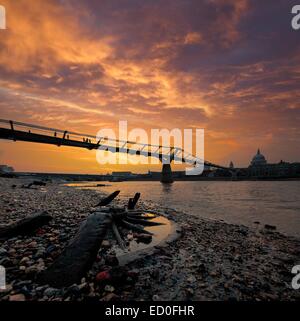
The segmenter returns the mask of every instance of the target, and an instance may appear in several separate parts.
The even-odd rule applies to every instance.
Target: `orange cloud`
[[[104,38],[96,42],[89,38],[89,34],[81,29],[80,20],[85,16],[84,12],[75,12],[70,9],[60,5],[55,1],[47,1],[37,0],[29,2],[25,0],[12,1],[4,0],[2,4],[6,7],[8,19],[8,26],[6,31],[1,38],[2,48],[0,58],[0,64],[5,67],[10,71],[17,71],[27,72],[37,70],[51,77],[56,72],[57,64],[71,63],[75,64],[99,62],[112,54],[112,50],[108,43],[110,39]]]

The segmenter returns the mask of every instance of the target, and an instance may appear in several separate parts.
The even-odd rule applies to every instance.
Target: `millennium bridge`
[[[99,137],[88,134],[84,134],[66,130],[52,128],[10,120],[0,119],[0,139],[5,139],[15,141],[20,141],[36,143],[49,144],[59,146],[67,146],[87,149],[90,150],[101,150],[116,153],[122,153],[141,156],[158,158],[162,163],[162,172],[161,181],[164,183],[169,183],[173,181],[172,176],[171,165],[172,161],[189,164],[194,167],[203,166],[211,168],[228,169],[228,168],[207,161],[199,158],[179,147],[173,146],[166,146],[140,143],[138,142],[122,140],[105,137]]]

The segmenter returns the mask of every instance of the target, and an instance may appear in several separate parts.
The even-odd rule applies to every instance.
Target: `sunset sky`
[[[5,6],[7,15],[7,30],[0,30],[0,118],[10,119],[80,132],[95,134],[102,128],[117,128],[119,120],[127,120],[130,128],[191,128],[205,128],[205,158],[215,163],[226,165],[232,160],[236,166],[247,166],[259,146],[269,162],[288,161],[300,161],[300,30],[296,31],[291,28],[291,8],[297,1],[279,0],[80,0],[0,0],[0,4]],[[113,170],[145,171],[147,167],[115,166],[100,166],[96,161],[93,151],[0,140],[0,164],[9,164],[19,171],[102,173]]]

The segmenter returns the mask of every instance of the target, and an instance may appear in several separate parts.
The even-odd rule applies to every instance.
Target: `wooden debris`
[[[135,198],[130,198],[128,204],[128,208],[129,210],[133,210],[135,207],[139,199],[141,194],[140,193],[136,193],[134,197]]]
[[[140,226],[130,223],[124,219],[120,221],[121,223],[122,224],[129,229],[135,231],[145,234],[153,235],[154,234],[146,230],[141,226]]]
[[[26,185],[23,185],[20,187],[29,189],[33,186],[46,186],[46,182],[40,181],[34,181]],[[37,188],[33,188],[31,189],[35,189]]]
[[[120,234],[118,230],[117,226],[113,221],[112,225],[112,229],[116,238],[117,241],[122,250],[125,250],[125,246]]]
[[[45,212],[39,212],[18,221],[7,226],[1,227],[0,230],[0,238],[6,238],[13,237],[19,235],[24,235],[29,234],[33,232],[40,227],[44,225],[49,223],[52,218],[48,213],[44,211]]]
[[[134,238],[136,238],[138,242],[143,242],[141,243],[149,244],[152,240],[152,235],[140,233],[134,233]]]
[[[149,220],[139,219],[134,218],[130,217],[126,217],[126,220],[131,223],[137,224],[145,226],[153,226],[166,225],[163,223],[157,222],[153,222]]]
[[[97,205],[94,206],[96,207],[101,206],[105,206],[109,204],[119,195],[120,191],[116,191],[114,192],[106,197],[107,198],[102,199]]]
[[[135,219],[151,220],[157,217],[156,215],[150,215],[152,216],[144,215],[137,215],[129,213],[128,212],[127,217]]]
[[[112,216],[108,213],[97,212],[89,216],[81,226],[77,234],[72,241],[64,250],[54,263],[46,270],[42,272],[38,278],[38,282],[50,285],[54,287],[60,287],[69,286],[75,283],[78,283],[92,265],[96,258],[98,250],[107,233],[107,229],[112,225]]]
[[[152,233],[144,229],[143,226],[148,226],[163,225],[163,223],[149,221],[157,216],[156,215],[148,214],[143,211],[135,211],[133,210],[140,197],[140,193],[136,193],[134,197],[128,202],[128,209],[119,207],[105,207],[98,211],[92,212],[81,226],[78,232],[70,244],[65,248],[61,254],[48,269],[40,273],[36,281],[44,284],[48,284],[53,287],[64,287],[78,283],[91,267],[97,256],[97,254],[102,242],[107,234],[107,230],[111,228],[118,243],[122,250],[126,249],[125,243],[118,229],[118,224],[121,224],[130,230],[135,231],[135,238],[140,242],[148,243],[152,241]],[[97,206],[107,206],[121,191],[116,191],[100,201]]]

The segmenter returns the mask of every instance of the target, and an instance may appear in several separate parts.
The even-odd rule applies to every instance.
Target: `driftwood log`
[[[99,249],[108,229],[112,223],[112,216],[110,213],[96,212],[90,215],[82,224],[78,232],[69,245],[65,248],[61,254],[48,269],[42,272],[37,279],[39,283],[48,284],[54,287],[60,287],[69,286],[75,283],[78,283],[92,265],[96,258]]]
[[[44,225],[49,223],[52,218],[47,212],[40,212],[35,214],[34,214],[18,221],[7,226],[1,227],[0,230],[0,238],[7,238],[14,237],[18,235],[24,235],[32,233],[38,228]]]

